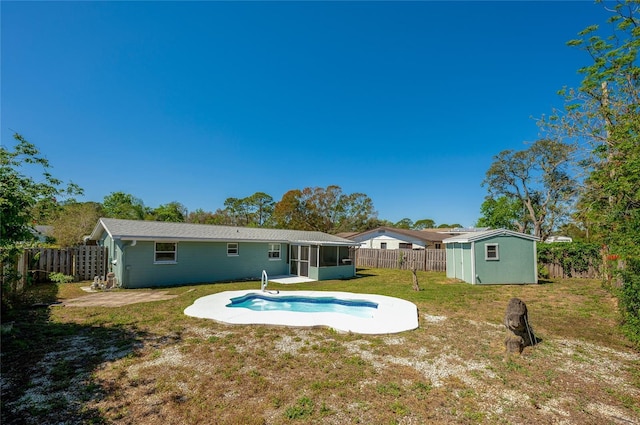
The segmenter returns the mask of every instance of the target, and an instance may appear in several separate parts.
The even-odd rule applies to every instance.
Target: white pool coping
[[[242,290],[238,291],[227,291],[202,297],[198,299],[190,306],[185,309],[184,313],[189,316],[208,319],[231,324],[262,324],[301,327],[316,327],[323,326],[331,328],[337,331],[364,334],[382,334],[397,333],[418,328],[418,311],[416,305],[406,300],[382,295],[342,292],[318,291],[280,291],[279,294],[269,293],[273,297],[285,296],[332,297],[349,300],[365,300],[377,303],[378,307],[371,318],[360,318],[346,314],[334,313],[320,313],[277,311],[255,311],[244,308],[230,308],[225,306],[230,303],[231,298],[239,297],[250,293],[265,294],[259,290]]]

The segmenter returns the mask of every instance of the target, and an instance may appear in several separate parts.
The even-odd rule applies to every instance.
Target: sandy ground
[[[61,304],[68,307],[116,307],[130,304],[155,301],[168,300],[177,297],[177,295],[168,295],[168,291],[155,291],[133,292],[112,292],[107,291],[103,292],[98,292],[77,298],[66,300]]]

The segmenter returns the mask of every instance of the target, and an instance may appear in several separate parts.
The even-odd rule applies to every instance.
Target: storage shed
[[[448,278],[459,279],[472,284],[529,284],[538,283],[537,272],[537,259],[536,244],[539,239],[535,236],[503,229],[495,229],[481,232],[469,233],[445,239],[444,241],[446,252],[446,273]]]

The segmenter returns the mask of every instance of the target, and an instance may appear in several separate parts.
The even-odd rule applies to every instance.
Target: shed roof
[[[264,242],[303,243],[309,244],[355,246],[354,242],[340,237],[317,231],[305,231],[281,229],[254,228],[198,224],[133,220],[126,220],[110,218],[101,218],[91,234],[91,240],[99,240],[105,230],[113,239],[128,240],[164,240],[187,241],[233,241]]]
[[[512,236],[524,239],[527,239],[535,241],[541,240],[538,237],[531,235],[500,228],[501,229],[494,229],[485,231],[468,233],[448,238],[443,241],[445,244],[450,243],[466,243],[485,239],[497,236]]]

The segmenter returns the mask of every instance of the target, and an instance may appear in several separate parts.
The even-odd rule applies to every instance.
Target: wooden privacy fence
[[[73,276],[77,280],[93,280],[95,276],[99,276],[104,277],[108,271],[107,263],[108,257],[106,247],[94,246],[80,246],[78,247],[60,249],[46,248],[35,248],[26,250],[19,262],[25,270],[21,270],[21,275],[31,274],[34,282],[44,282],[49,281],[48,275],[55,272]]]
[[[446,253],[444,249],[433,249],[419,250],[399,249],[393,250],[360,248],[356,250],[356,267],[384,268],[401,269],[409,270],[414,263],[417,270],[428,271],[446,271]]]
[[[589,265],[588,270],[582,271],[577,271],[573,269],[569,271],[566,271],[561,264],[555,263],[539,263],[539,265],[545,267],[548,272],[548,277],[552,279],[559,278],[585,278],[592,279],[601,278],[602,274],[599,268],[595,267],[591,264]]]

